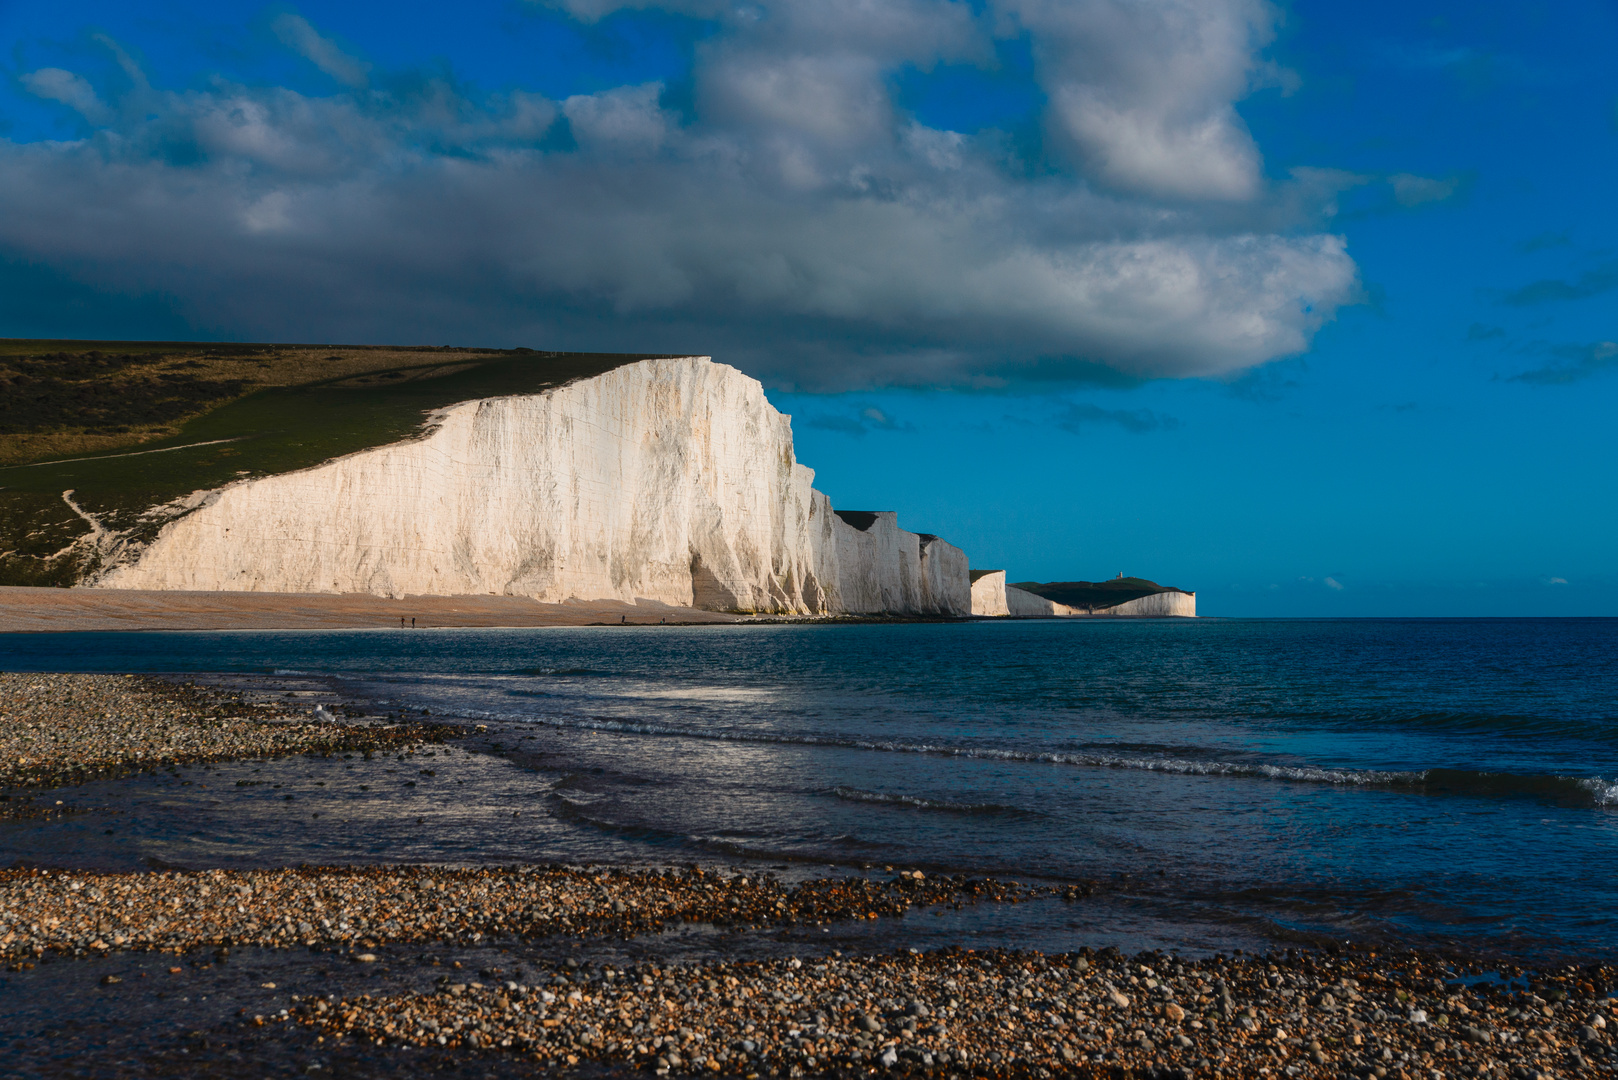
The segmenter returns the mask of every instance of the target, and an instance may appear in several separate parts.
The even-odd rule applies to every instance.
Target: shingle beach
[[[208,692],[190,685],[130,675],[0,674],[0,792],[60,787],[183,764],[280,756],[365,751],[404,752],[459,732],[458,728],[423,723],[341,724],[334,713],[315,719],[309,711],[294,713],[276,705],[243,702],[239,697]],[[0,804],[0,818],[6,814],[8,799]]]
[[[859,1074],[886,1069],[986,1076],[1066,1073],[1249,1076],[1283,1072],[1295,1076],[1537,1076],[1592,1069],[1612,1071],[1613,969],[1541,975],[1533,989],[1510,995],[1455,988],[1421,956],[1292,956],[1184,961],[1169,955],[1062,955],[950,952],[867,957],[817,957],[766,963],[549,971],[532,983],[479,984],[445,976],[439,993],[299,1001],[283,1016],[258,1019],[309,1025],[325,1037],[506,1050],[552,1066],[591,1058],[666,1072],[766,1075]]]
[[[682,926],[716,927],[735,935],[899,919],[924,907],[1059,902],[1081,920],[1090,884],[1031,884],[909,871],[790,881],[751,867],[592,867],[524,864],[489,866],[397,865],[111,872],[22,865],[0,872],[0,957],[11,980],[26,980],[48,965],[96,965],[116,956],[168,957],[182,966],[255,948],[356,971],[385,968],[411,949],[434,986],[287,996],[282,1009],[243,1004],[232,1024],[239,1030],[271,1034],[326,1052],[359,1045],[413,1054],[425,1074],[448,1059],[523,1062],[529,1067],[775,1078],[896,1072],[950,1076],[1395,1076],[1402,1080],[1599,1075],[1617,1072],[1618,971],[1598,965],[1537,970],[1396,950],[1352,946],[1232,956],[1125,955],[1113,949],[1054,953],[960,948],[857,954],[807,944],[767,960],[552,959],[505,972],[436,959],[446,948],[496,953],[520,943],[644,941]],[[13,823],[45,812],[73,785],[193,762],[375,751],[401,755],[460,734],[457,726],[311,712],[162,680],[122,676],[0,675],[0,782]]]

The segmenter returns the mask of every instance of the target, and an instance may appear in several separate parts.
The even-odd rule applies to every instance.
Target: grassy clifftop
[[[192,492],[247,478],[286,472],[412,436],[432,410],[464,400],[540,391],[646,358],[642,355],[553,353],[520,350],[161,343],[0,341],[0,585],[69,585],[94,567],[95,549],[81,542],[97,525],[137,540],[147,539],[174,515],[148,512]]]
[[[1014,587],[1033,593],[1051,601],[1073,607],[1093,610],[1112,607],[1143,597],[1165,592],[1185,592],[1175,587],[1164,586],[1139,577],[1122,577],[1099,582],[1013,582]]]

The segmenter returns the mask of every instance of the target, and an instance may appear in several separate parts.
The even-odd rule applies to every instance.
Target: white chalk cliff
[[[837,523],[833,530],[842,610],[851,613],[895,612],[941,614],[972,614],[968,559],[962,550],[930,534],[917,534],[898,529],[896,513],[884,511],[834,511]]]
[[[1004,570],[975,570],[971,572],[971,609],[974,616],[1007,616],[1029,618],[1122,617],[1192,617],[1196,615],[1195,594],[1171,589],[1092,611],[1062,604],[1006,583]]]
[[[1004,570],[971,571],[971,608],[973,616],[998,617],[1010,615],[1007,598],[1006,574]]]
[[[546,602],[607,599],[769,613],[971,614],[972,590],[965,553],[935,537],[900,530],[892,513],[836,513],[794,455],[790,419],[770,405],[759,382],[705,357],[639,361],[544,392],[463,402],[438,411],[421,437],[348,455],[310,469],[236,483],[191,497],[196,507],[86,585],[111,588],[360,593],[388,596],[494,594],[528,596]]]
[[[1196,617],[1195,594],[1173,589],[1140,597],[1111,606],[1092,610],[1064,605],[1015,586],[1004,585],[1004,597],[1010,615],[1021,617]]]
[[[1097,615],[1149,617],[1196,617],[1196,594],[1175,589],[1140,597],[1115,606],[1097,611]]]
[[[1061,604],[1014,586],[1006,585],[1003,591],[1010,615],[1020,617],[1070,617],[1083,616],[1087,614],[1084,610]]]

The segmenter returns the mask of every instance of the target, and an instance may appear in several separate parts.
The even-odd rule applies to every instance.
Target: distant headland
[[[771,616],[1065,617],[1195,615],[1194,594],[1133,577],[1102,582],[1006,583],[1004,571],[972,571],[965,552],[936,535],[904,531],[892,511],[836,510],[794,454],[790,419],[770,405],[759,382],[708,357],[549,353],[528,350],[7,341],[0,350],[0,585],[196,593],[327,594],[377,597],[513,597],[545,604],[589,604]]]

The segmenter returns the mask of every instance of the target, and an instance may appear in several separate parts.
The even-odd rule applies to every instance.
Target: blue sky
[[[940,533],[1016,579],[1094,578],[1124,571],[1195,589],[1207,615],[1618,614],[1618,496],[1610,418],[1618,404],[1617,15],[1610,4],[1268,4],[1253,2],[710,0],[255,5],[158,0],[141,4],[0,5],[0,335],[382,341],[705,352],[759,376],[795,422],[800,456],[840,508],[897,508],[908,527]]]

